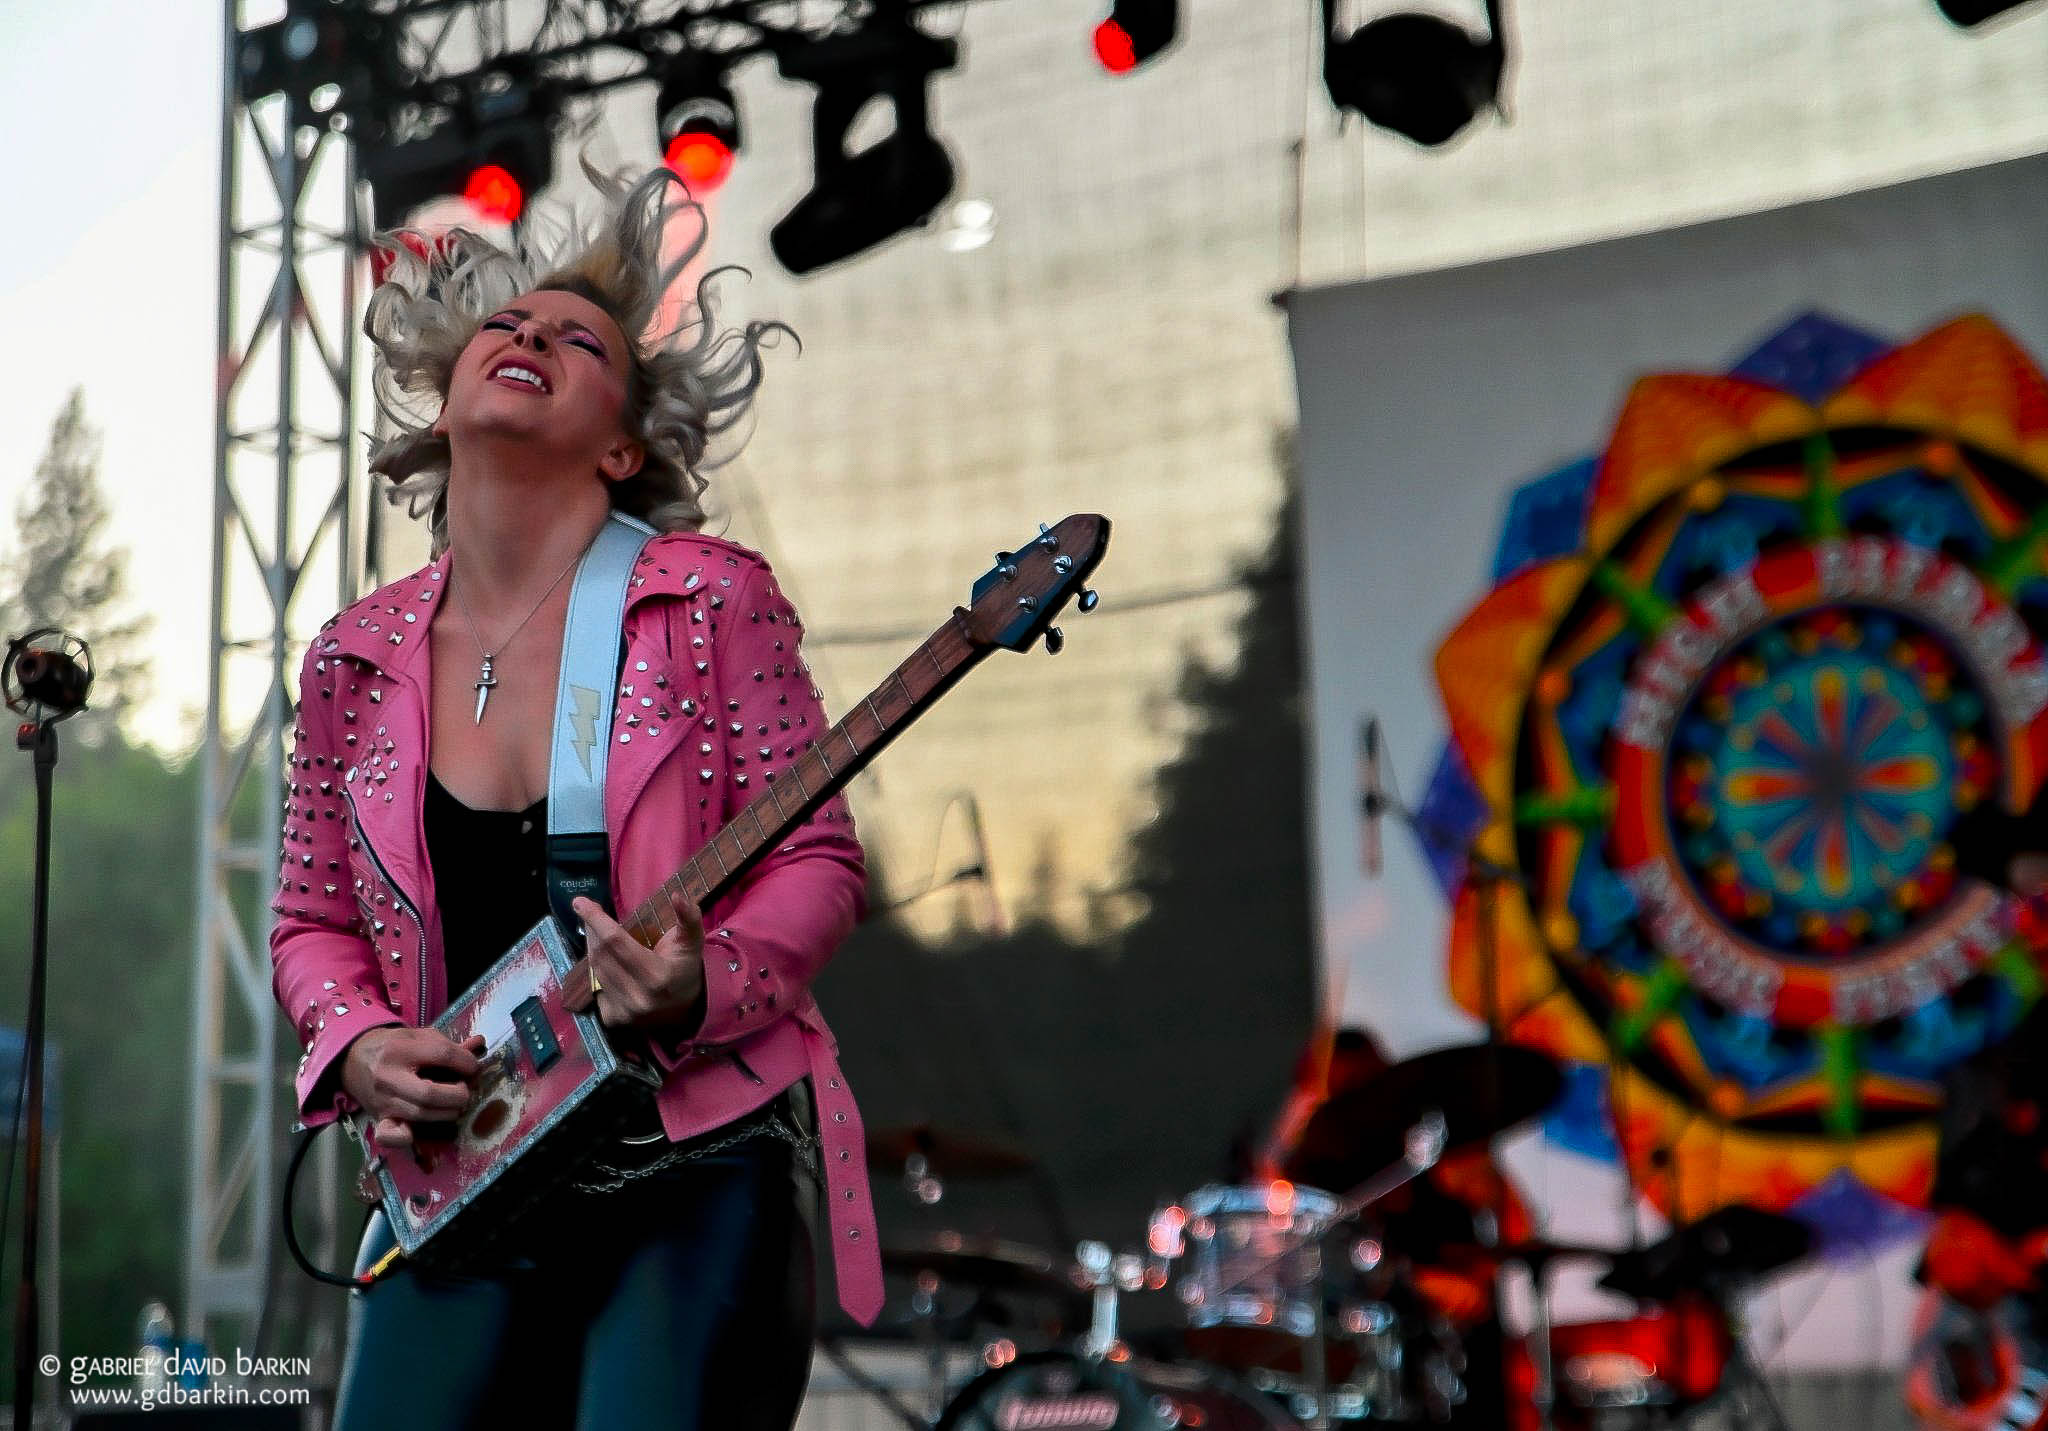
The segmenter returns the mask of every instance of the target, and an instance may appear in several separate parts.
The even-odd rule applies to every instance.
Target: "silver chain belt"
[[[815,1136],[806,1136],[793,1129],[775,1111],[744,1124],[726,1136],[704,1144],[676,1146],[659,1158],[641,1167],[621,1168],[593,1159],[587,1166],[602,1177],[594,1180],[572,1179],[569,1185],[577,1191],[596,1193],[616,1191],[629,1183],[668,1168],[708,1157],[757,1138],[768,1137],[788,1143],[802,1161],[807,1173],[816,1178],[819,1141]]]

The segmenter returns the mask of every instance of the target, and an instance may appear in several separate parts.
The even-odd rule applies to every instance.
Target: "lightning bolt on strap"
[[[639,553],[655,532],[649,525],[614,511],[579,563],[569,599],[553,724],[550,758],[546,881],[551,912],[579,941],[583,931],[570,906],[575,898],[586,897],[611,910],[608,842],[604,824],[603,788],[608,761],[608,744],[599,738],[601,692],[609,689],[618,671],[623,635],[623,615],[630,576]]]
[[[569,713],[573,746],[586,779],[591,775],[594,748],[597,743],[597,724],[601,707],[599,692],[595,689],[579,685],[573,685],[568,688],[573,709]]]

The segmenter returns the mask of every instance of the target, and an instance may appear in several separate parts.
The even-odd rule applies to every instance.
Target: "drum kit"
[[[1412,1214],[1432,1167],[1544,1113],[1563,1086],[1557,1066],[1527,1050],[1487,1044],[1432,1053],[1394,1065],[1324,1103],[1308,1120],[1277,1178],[1201,1187],[1151,1216],[1141,1253],[1085,1241],[1069,1259],[1023,1245],[946,1231],[886,1246],[884,1267],[909,1289],[894,1318],[928,1353],[924,1413],[887,1398],[906,1424],[935,1431],[1131,1431],[1200,1426],[1216,1431],[1297,1431],[1358,1426],[1506,1426],[1518,1431],[1596,1431],[1689,1426],[1710,1409],[1735,1426],[1783,1427],[1738,1332],[1741,1292],[1809,1251],[1804,1225],[1747,1207],[1728,1207],[1649,1246],[1629,1251],[1501,1239],[1496,1209],[1474,1208],[1463,1225],[1467,1247],[1422,1246]],[[926,1126],[880,1129],[869,1135],[871,1162],[902,1174],[907,1190],[927,1207],[943,1199],[945,1179],[1025,1174],[1033,1160],[1015,1145]],[[1425,1291],[1424,1265],[1460,1259],[1465,1266],[1525,1268],[1536,1293],[1534,1326],[1503,1349],[1498,1332],[1452,1316]],[[1629,1319],[1553,1326],[1547,1321],[1547,1271],[1559,1261],[1583,1259],[1605,1264],[1600,1285],[1638,1301]],[[1122,1331],[1127,1298],[1158,1297],[1147,1309],[1175,1326],[1169,1336]],[[961,1348],[979,1349],[978,1374],[960,1386],[952,1374]]]

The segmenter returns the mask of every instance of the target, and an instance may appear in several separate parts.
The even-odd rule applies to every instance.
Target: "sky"
[[[103,434],[100,477],[113,509],[110,540],[129,551],[128,584],[136,606],[152,615],[153,696],[140,715],[140,730],[156,743],[175,747],[197,728],[204,701],[210,504],[220,61],[219,7],[194,0],[81,0],[63,5],[0,5],[0,132],[11,136],[1,174],[23,205],[0,231],[0,290],[15,338],[0,355],[7,421],[0,425],[0,502],[10,517],[44,448],[51,422],[74,386],[84,390],[87,417]],[[11,547],[12,520],[0,524]]]

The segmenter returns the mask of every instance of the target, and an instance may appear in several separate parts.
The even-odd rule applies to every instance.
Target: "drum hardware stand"
[[[1478,964],[1485,1009],[1485,1044],[1492,1048],[1501,1045],[1505,1020],[1500,1005],[1498,957],[1498,899],[1503,884],[1527,887],[1521,873],[1481,853],[1475,840],[1467,844],[1465,855],[1467,879],[1474,887]],[[1552,1353],[1546,1265],[1528,1267],[1531,1277],[1531,1324],[1526,1337],[1534,1375],[1532,1399],[1540,1431],[1555,1431],[1556,1381]],[[1491,1212],[1496,1242],[1505,1223],[1506,1182],[1503,1175],[1500,1181],[1501,1202]],[[1489,1070],[1490,1094],[1496,1108],[1504,1101],[1497,1060]],[[1421,834],[1429,827],[1416,815],[1402,807],[1402,818]],[[1498,1304],[1501,1292],[1496,1278],[1495,1297]]]
[[[1744,1319],[1737,1313],[1748,1279],[1732,1282],[1716,1278],[1708,1283],[1704,1289],[1728,1324],[1729,1359],[1722,1376],[1722,1391],[1734,1393],[1741,1402],[1739,1414],[1730,1414],[1730,1425],[1737,1428],[1759,1428],[1763,1431],[1790,1431],[1762,1369],[1750,1352],[1745,1333]]]
[[[1317,1281],[1314,1287],[1312,1333],[1304,1354],[1304,1361],[1315,1396],[1314,1410],[1309,1420],[1310,1431],[1329,1431],[1329,1381],[1325,1339],[1327,1332],[1327,1301],[1321,1285],[1321,1259],[1319,1246],[1316,1267]]]
[[[1110,1358],[1119,1346],[1119,1292],[1140,1290],[1145,1284],[1144,1260],[1134,1254],[1112,1254],[1107,1244],[1090,1240],[1077,1244],[1076,1259],[1081,1284],[1092,1291],[1092,1316],[1090,1325],[1080,1344],[1081,1354],[1096,1360]]]
[[[1479,987],[1487,1002],[1487,1044],[1498,1047],[1506,1017],[1501,1010],[1501,963],[1499,959],[1499,900],[1502,884],[1528,884],[1520,872],[1480,852],[1478,838],[1464,839],[1464,877],[1474,891],[1479,939]],[[1458,843],[1456,836],[1418,814],[1380,784],[1380,722],[1372,716],[1360,728],[1360,807],[1365,820],[1369,871],[1377,875],[1378,853],[1378,822],[1390,813],[1425,843],[1434,839],[1443,846]],[[1556,1370],[1550,1364],[1550,1317],[1541,1270],[1530,1267],[1530,1355],[1536,1374],[1536,1416],[1542,1431],[1555,1431]],[[1496,1062],[1488,1076],[1496,1109],[1501,1105],[1501,1072]],[[1496,1242],[1505,1220],[1505,1205],[1493,1209]],[[1503,1178],[1500,1198],[1508,1195]],[[1499,1302],[1499,1286],[1495,1285],[1495,1302]]]
[[[940,1282],[935,1273],[923,1272],[917,1276],[917,1285],[911,1303],[917,1339],[926,1354],[927,1386],[926,1409],[928,1423],[936,1423],[946,1403],[948,1342],[941,1332],[938,1302]]]
[[[947,1404],[949,1374],[948,1353],[955,1340],[947,1334],[948,1319],[942,1311],[939,1297],[946,1284],[937,1272],[926,1270],[917,1273],[911,1300],[913,1339],[926,1356],[926,1416],[921,1422],[913,1416],[910,1421],[921,1429],[937,1423]],[[968,1314],[982,1307],[982,1294],[977,1293]],[[891,1404],[890,1409],[902,1415],[901,1407]]]
[[[886,1386],[857,1365],[847,1352],[841,1339],[835,1336],[822,1336],[817,1339],[817,1347],[854,1388],[878,1402],[910,1431],[929,1431],[931,1421],[917,1416]]]
[[[919,1272],[911,1302],[915,1339],[925,1354],[927,1382],[925,1427],[936,1423],[946,1404],[948,1373],[947,1364],[948,1342],[941,1329],[938,1304],[939,1278],[932,1272]],[[905,1188],[924,1206],[936,1206],[944,1196],[944,1184],[932,1171],[928,1157],[914,1150],[906,1158],[902,1177]]]
[[[1434,1167],[1444,1151],[1448,1130],[1443,1114],[1432,1111],[1411,1128],[1404,1141],[1404,1157],[1348,1192],[1316,1235],[1318,1243],[1340,1224],[1351,1221],[1363,1210]],[[1310,1422],[1310,1431],[1329,1431],[1329,1390],[1324,1339],[1327,1315],[1324,1298],[1318,1293],[1315,1299],[1315,1335],[1306,1355],[1315,1388],[1315,1410]]]
[[[1527,888],[1522,873],[1482,853],[1476,837],[1462,838],[1466,881],[1473,886],[1476,909],[1476,940],[1487,1046],[1500,1045],[1504,1026],[1498,966],[1498,896],[1503,883]],[[1381,769],[1383,744],[1378,717],[1367,717],[1360,730],[1360,808],[1364,823],[1367,873],[1379,874],[1379,822],[1390,812],[1424,841],[1455,846],[1461,839],[1422,817],[1382,784]],[[1531,1268],[1533,1316],[1528,1338],[1536,1385],[1532,1396],[1542,1431],[1554,1431],[1555,1381],[1551,1355],[1549,1318],[1542,1276]],[[1503,1102],[1498,1062],[1489,1070],[1490,1092],[1496,1108]],[[1496,1238],[1505,1222],[1505,1178],[1501,1182],[1502,1205],[1493,1209]]]
[[[1753,1416],[1761,1422],[1766,1431],[1789,1431],[1788,1425],[1761,1368],[1750,1353],[1738,1321],[1731,1338],[1732,1348],[1728,1370],[1739,1374],[1739,1379],[1730,1378],[1744,1403],[1745,1414],[1737,1425],[1754,1425]]]
[[[1519,1262],[1529,1274],[1531,1285],[1531,1327],[1525,1339],[1535,1377],[1532,1397],[1543,1431],[1554,1431],[1556,1386],[1548,1298],[1548,1273],[1553,1257],[1532,1253],[1508,1259]]]

